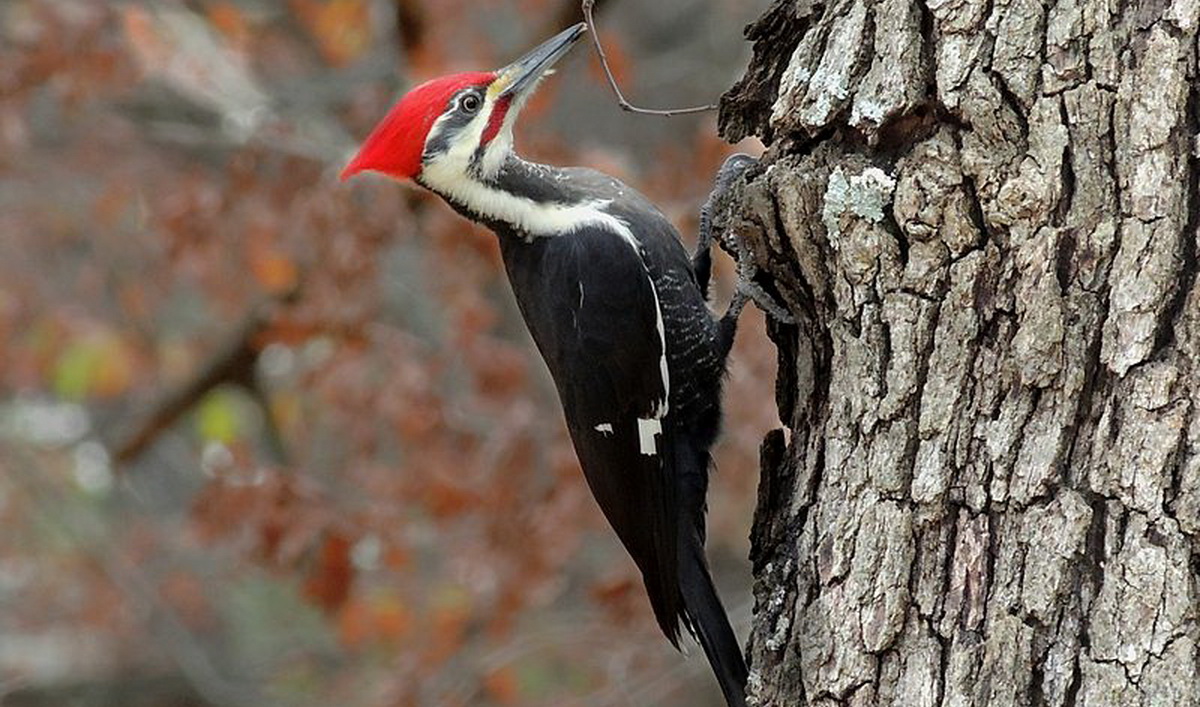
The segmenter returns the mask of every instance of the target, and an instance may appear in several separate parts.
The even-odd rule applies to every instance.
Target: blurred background
[[[191,0],[187,1],[3,0],[0,4],[0,705],[97,706],[719,705],[717,690],[698,647],[686,658],[672,650],[655,626],[638,575],[591,500],[566,437],[552,385],[520,321],[501,271],[495,238],[413,187],[372,177],[341,185],[335,173],[403,90],[440,72],[497,67],[579,17],[577,0]],[[691,247],[699,205],[729,147],[716,139],[714,113],[666,120],[620,112],[588,47],[581,44],[545,85],[518,125],[517,148],[534,160],[599,167],[644,190],[676,223]],[[740,29],[763,11],[767,0],[608,0],[596,14],[615,70],[633,101],[663,107],[712,102],[739,76],[749,57]],[[710,557],[736,628],[744,637],[750,617],[747,538],[756,490],[758,441],[774,425],[774,360],[757,311],[746,312],[730,375],[726,423],[710,500]],[[728,289],[733,271],[723,256],[717,278]]]

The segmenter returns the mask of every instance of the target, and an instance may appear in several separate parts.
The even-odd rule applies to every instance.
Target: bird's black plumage
[[[531,164],[512,156],[489,185],[539,204],[593,204],[627,230],[624,235],[609,222],[587,223],[560,235],[533,235],[448,198],[463,215],[486,224],[498,234],[507,274],[524,318],[557,386],[572,441],[589,485],[605,515],[640,569],[657,621],[668,638],[677,646],[681,623],[696,635],[712,665],[730,705],[742,705],[747,670],[740,648],[713,585],[704,555],[706,498],[711,449],[720,425],[720,391],[735,322],[716,320],[710,312],[688,256],[669,220],[638,192],[612,178],[590,170]],[[662,426],[648,454],[639,425],[655,425]],[[665,340],[668,376],[663,380],[660,364]]]

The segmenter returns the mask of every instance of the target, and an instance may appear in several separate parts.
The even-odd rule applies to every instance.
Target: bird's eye
[[[461,100],[460,105],[463,111],[469,114],[474,114],[480,109],[482,102],[479,96],[473,93],[468,93]]]

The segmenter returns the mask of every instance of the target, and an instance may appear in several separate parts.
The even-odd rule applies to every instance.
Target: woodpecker
[[[506,271],[522,315],[556,385],[574,447],[593,496],[641,572],[656,620],[669,641],[678,648],[682,625],[699,641],[730,707],[745,706],[746,662],[710,576],[704,549],[706,501],[711,448],[718,435],[722,381],[740,313],[749,291],[740,287],[727,313],[718,320],[707,307],[711,237],[708,205],[703,211],[701,245],[690,258],[669,220],[641,194],[612,177],[584,168],[562,168],[525,161],[513,151],[513,127],[522,108],[549,70],[582,36],[587,26],[579,24],[556,35],[511,64],[497,71],[452,74],[412,88],[375,128],[343,171],[342,180],[365,170],[416,183],[441,196],[455,211],[497,233]],[[723,166],[717,186],[726,185],[753,160],[742,155]]]

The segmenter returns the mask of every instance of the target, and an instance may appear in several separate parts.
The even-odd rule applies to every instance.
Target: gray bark
[[[798,0],[777,3],[747,32],[756,49],[747,74],[722,100],[721,130],[730,140],[756,133],[770,146],[761,166],[738,185],[723,219],[749,245],[762,276],[799,322],[769,326],[779,350],[778,406],[784,426],[764,439],[759,504],[752,534],[756,608],[750,645],[752,701],[760,705],[1200,705],[1200,287],[1196,278],[1200,208],[1196,139],[1200,94],[1197,81],[1199,0]]]

